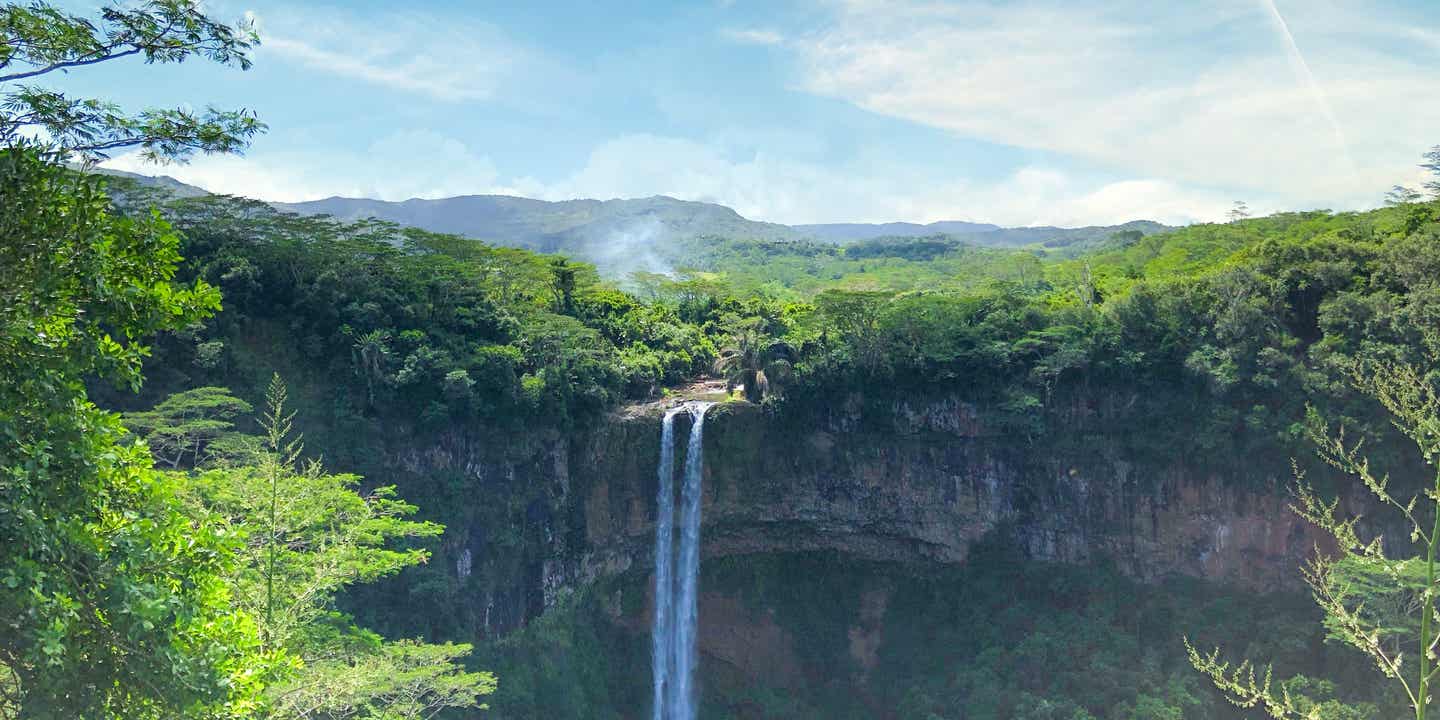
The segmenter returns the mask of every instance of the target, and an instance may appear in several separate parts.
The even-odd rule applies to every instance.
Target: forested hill
[[[749,220],[727,206],[658,196],[637,199],[545,201],[511,196],[479,195],[430,200],[414,199],[398,202],[336,197],[310,202],[273,204],[279,209],[304,215],[325,214],[349,221],[374,218],[443,233],[462,235],[500,244],[546,252],[560,252],[598,263],[604,269],[613,260],[662,251],[667,243],[699,237],[711,237],[774,241],[808,240],[819,243],[836,244],[891,237],[902,238],[943,236],[982,246],[1007,247],[1034,245],[1060,248],[1102,240],[1120,231],[1132,230],[1147,234],[1167,229],[1163,224],[1141,220],[1115,226],[1007,228],[988,223],[949,221],[920,224],[904,222],[787,225]]]
[[[1001,230],[1000,226],[988,223],[979,223],[963,221],[941,221],[925,224],[906,222],[872,223],[835,223],[795,225],[796,230],[818,240],[841,242],[861,240],[878,237],[920,237],[944,234],[973,234]]]
[[[340,197],[297,203],[270,203],[276,209],[301,215],[328,215],[346,223],[373,218],[434,232],[466,236],[494,244],[546,253],[561,253],[595,264],[604,275],[619,278],[633,271],[667,272],[680,267],[707,267],[704,259],[724,250],[710,247],[720,241],[807,243],[823,247],[866,243],[882,239],[943,238],[947,243],[999,248],[1031,247],[1074,254],[1100,246],[1118,233],[1153,234],[1170,228],[1159,223],[1142,219],[1114,226],[1060,227],[1004,227],[988,223],[945,221],[922,224],[904,222],[785,225],[748,219],[729,207],[712,203],[679,200],[668,196],[606,200],[580,199],[555,202],[503,195],[471,195],[439,199],[412,199],[399,202]],[[152,177],[102,169],[105,174],[124,178],[174,197],[187,198],[207,194],[205,190],[164,176]]]
[[[513,484],[402,471],[391,449],[401,437],[412,448],[437,448],[460,432],[500,449],[569,438],[599,428],[622,402],[655,399],[700,376],[720,372],[767,417],[808,428],[856,397],[867,408],[895,408],[907,397],[953,397],[983,412],[988,426],[1037,458],[1109,456],[1152,469],[1181,458],[1190,470],[1263,489],[1311,455],[1306,408],[1373,442],[1366,449],[1404,484],[1419,476],[1376,407],[1343,379],[1359,360],[1425,366],[1438,345],[1439,204],[1411,203],[1366,213],[1293,213],[1153,234],[1121,233],[1080,254],[977,247],[944,238],[896,238],[837,245],[800,241],[704,241],[708,270],[642,278],[633,292],[615,288],[586,263],[378,222],[280,214],[265,203],[204,195],[155,207],[173,227],[175,286],[217,292],[221,310],[155,337],[140,396],[95,385],[95,398],[122,411],[167,464],[205,464],[223,440],[165,420],[202,400],[259,404],[275,372],[284,378],[309,450],[332,468],[399,480],[398,494],[452,530],[435,548],[437,562],[345,601],[386,636],[477,641],[476,597],[511,597],[509,579],[544,567],[546,518],[571,517],[546,499],[547,476],[521,473]],[[1102,613],[1075,618],[1065,637],[1119,638],[1129,645],[1067,648],[1097,681],[1082,683],[1003,669],[1034,661],[1041,633],[1027,619],[1067,610],[1034,607],[1002,637],[974,630],[996,625],[993,612],[955,621],[944,604],[936,610],[896,609],[895,622],[931,637],[941,625],[978,642],[911,655],[944,660],[877,678],[884,697],[928,709],[961,698],[974,709],[986,698],[1052,698],[1078,717],[1234,718],[1216,696],[1149,697],[1139,688],[1196,686],[1176,636],[1203,620],[1157,621],[1140,632]],[[493,704],[498,717],[621,717],[637,693],[619,630],[516,593],[513,605],[543,616],[521,636],[478,646],[478,664],[503,678]],[[786,717],[863,717],[832,712],[836,686],[787,693]],[[1357,674],[1301,651],[1287,665],[1316,676]],[[1192,619],[1205,611],[1187,594],[1144,600]],[[120,227],[152,217],[152,207],[120,203]],[[1013,579],[957,580],[945,588],[990,585],[1013,598]],[[1359,684],[1337,692],[1357,706],[1384,701]],[[842,663],[843,651],[807,646],[806,656]],[[1143,680],[1108,663],[1109,652],[1145,672]],[[1294,648],[1321,642],[1318,633],[1289,632]],[[575,664],[565,671],[535,670],[556,656]],[[1109,709],[1160,703],[1161,711],[1110,713]],[[801,631],[796,637],[844,637],[844,631]],[[985,677],[955,674],[955,667],[981,667]],[[487,548],[462,563],[458,547]],[[202,432],[217,422],[201,407]],[[1081,572],[1101,590],[1115,584]],[[706,701],[730,708],[723,692]]]
[[[439,199],[412,199],[401,202],[337,197],[302,203],[275,203],[277,208],[303,215],[326,214],[342,220],[380,219],[437,232],[462,235],[545,252],[556,252],[603,242],[625,242],[626,236],[665,235],[689,236],[706,234],[780,240],[800,239],[801,235],[788,226],[745,219],[729,207],[710,203],[686,201],[664,196],[634,199],[593,200],[582,199],[554,202],[503,195],[471,195]]]

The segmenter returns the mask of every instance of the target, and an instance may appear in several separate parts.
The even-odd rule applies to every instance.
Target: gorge
[[[229,25],[198,0],[130,0],[108,3],[0,2],[0,720],[1079,720],[1424,719],[1436,703],[1440,564],[1440,145],[1407,160],[1426,134],[1421,9],[1280,7],[1272,1],[1201,13],[1039,1],[1012,13],[1005,3],[420,3],[420,7],[260,5]],[[148,74],[192,58],[183,73],[215,98],[160,99],[174,88]],[[270,64],[244,85],[208,73]],[[194,160],[171,178],[135,174]]]
[[[702,551],[708,579],[698,601],[699,678],[704,690],[767,687],[816,690],[820,675],[862,698],[872,693],[882,646],[904,637],[903,608],[925,593],[914,579],[951,573],[969,563],[977,548],[1004,548],[1013,563],[1105,564],[1140,582],[1138,593],[1184,576],[1286,598],[1301,590],[1299,568],[1323,538],[1287,508],[1286,477],[1205,471],[1179,457],[1166,464],[1123,457],[1123,437],[1110,436],[1099,451],[1027,446],[989,426],[985,409],[952,397],[870,403],[857,396],[843,399],[819,418],[772,417],[747,402],[723,402],[706,413]],[[512,496],[542,487],[520,514],[541,525],[518,566],[510,548],[485,539],[485,527],[510,522],[501,517],[454,519],[442,558],[474,557],[473,574],[458,578],[455,619],[481,636],[505,636],[552,613],[571,618],[577,598],[595,597],[600,609],[583,620],[613,627],[620,644],[650,637],[655,703],[678,671],[662,661],[685,614],[662,588],[675,585],[683,562],[667,568],[672,489],[664,487],[668,430],[696,442],[696,418],[682,409],[645,404],[613,414],[590,434],[545,435],[499,448],[459,433],[446,433],[436,444],[397,451],[396,463],[417,477],[461,475],[482,498]],[[821,629],[793,625],[777,601],[751,598],[756,586],[773,591],[796,583],[798,608],[833,613],[835,625]],[[854,584],[815,595],[797,590],[827,577],[849,577]],[[757,586],[748,572],[769,566],[779,573]],[[829,654],[819,658],[801,648],[819,638]]]
[[[1410,266],[1429,256],[1424,208],[1395,208],[1360,216],[1305,214],[1109,239],[1079,259],[905,238],[831,248],[722,241],[707,244],[747,285],[699,272],[621,290],[581,263],[411,229],[296,218],[232,199],[204,197],[166,205],[190,244],[182,279],[204,278],[224,289],[224,312],[156,342],[141,397],[94,389],[157,446],[216,426],[162,413],[194,389],[258,402],[276,372],[289,384],[308,452],[328,466],[361,474],[360,491],[389,487],[445,533],[416,545],[428,562],[345,591],[335,610],[389,639],[419,637],[474,644],[470,667],[496,671],[492,716],[640,718],[674,706],[683,663],[693,658],[693,712],[710,718],[1151,717],[1237,717],[1189,667],[1183,638],[1273,659],[1295,677],[1364,678],[1365,666],[1325,637],[1298,570],[1326,539],[1291,510],[1292,460],[1346,513],[1366,514],[1365,532],[1405,537],[1378,520],[1358,487],[1315,460],[1307,411],[1345,423],[1398,478],[1421,477],[1376,406],[1334,378],[1366,352],[1419,353],[1408,324],[1428,315],[1430,273]],[[239,441],[221,432],[161,455],[187,465]],[[680,438],[696,438],[706,461],[690,498],[675,480],[695,453]],[[1368,686],[1351,681],[1308,691],[1337,702],[1365,701]],[[694,543],[684,542],[687,498],[704,519]],[[699,438],[685,403],[712,402]],[[901,290],[858,289],[882,276]],[[679,634],[693,637],[694,654],[676,652]]]

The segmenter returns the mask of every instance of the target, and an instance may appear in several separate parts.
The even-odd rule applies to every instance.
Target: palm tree
[[[731,392],[737,387],[741,387],[745,398],[751,402],[759,402],[773,389],[777,389],[789,377],[792,367],[793,348],[769,335],[765,330],[763,317],[752,317],[730,321],[730,340],[720,351],[714,366],[716,372],[727,380],[727,392]]]
[[[385,380],[385,364],[391,353],[389,346],[390,334],[384,330],[375,330],[362,334],[347,328],[343,331],[354,339],[352,353],[357,372],[366,381],[367,401],[372,406],[375,401],[375,388],[377,383],[383,384]]]

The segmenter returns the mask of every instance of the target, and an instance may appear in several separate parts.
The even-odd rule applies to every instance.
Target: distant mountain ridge
[[[279,209],[304,215],[327,214],[343,220],[358,220],[372,217],[433,231],[463,235],[500,244],[517,246],[544,252],[565,252],[579,249],[600,250],[592,246],[616,239],[615,235],[663,235],[681,237],[712,235],[773,240],[797,240],[803,237],[789,226],[746,219],[727,206],[658,196],[635,199],[547,201],[503,195],[473,195],[432,200],[414,199],[397,202],[336,197],[300,203],[271,203]]]
[[[658,196],[636,199],[547,201],[510,196],[480,195],[428,200],[415,199],[398,202],[337,197],[298,203],[272,203],[275,207],[300,214],[327,214],[347,221],[373,217],[438,232],[458,234],[506,245],[513,245],[545,252],[567,252],[592,259],[629,246],[636,235],[656,241],[707,236],[784,241],[806,240],[840,244],[885,237],[925,237],[942,235],[985,246],[1012,247],[1031,245],[1062,247],[1099,241],[1126,229],[1148,234],[1170,228],[1154,221],[1140,220],[1113,226],[1008,228],[993,224],[964,221],[870,223],[842,223],[787,225],[750,220],[724,205]]]
[[[1004,229],[999,225],[961,221],[940,221],[922,225],[910,222],[805,224],[792,226],[796,230],[815,239],[836,242],[848,242],[883,237],[921,237],[939,235],[965,235]]]
[[[345,222],[373,218],[432,231],[467,236],[494,244],[569,255],[595,263],[603,270],[666,269],[670,263],[660,260],[656,252],[675,240],[710,237],[780,241],[808,241],[843,244],[887,237],[927,237],[943,235],[963,242],[992,247],[1040,246],[1053,249],[1079,249],[1103,242],[1119,231],[1135,231],[1147,235],[1170,228],[1145,219],[1120,225],[1074,228],[1040,227],[1008,228],[993,224],[967,221],[805,224],[794,226],[751,220],[725,205],[659,196],[631,199],[550,201],[503,195],[470,195],[446,198],[397,201],[338,197],[295,203],[271,202],[279,210],[305,215],[330,215]],[[205,190],[165,176],[155,177],[102,169],[101,173],[130,179],[142,185],[184,198],[207,194]]]

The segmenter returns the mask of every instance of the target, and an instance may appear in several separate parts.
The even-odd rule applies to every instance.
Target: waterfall
[[[673,489],[674,417],[685,408],[675,408],[667,411],[662,420],[657,499],[658,506],[654,555],[655,563],[654,617],[652,635],[653,720],[665,720],[673,641],[672,620],[672,558],[674,495]]]
[[[678,581],[678,603],[675,631],[675,661],[672,700],[672,720],[693,720],[696,714],[693,686],[693,670],[696,658],[696,631],[698,615],[698,583],[701,505],[701,483],[703,467],[703,429],[705,413],[711,403],[696,403],[691,406],[693,421],[687,447],[682,494],[682,509],[679,544]]]
[[[696,635],[698,608],[698,583],[703,461],[703,429],[705,412],[713,403],[695,402],[667,412],[662,423],[655,553],[656,573],[654,626],[652,636],[653,696],[652,719],[657,720],[695,720],[696,710],[693,676],[696,661]],[[678,559],[673,559],[676,529],[673,478],[673,418],[680,410],[687,410],[693,418],[688,440],[681,491],[678,549]]]

